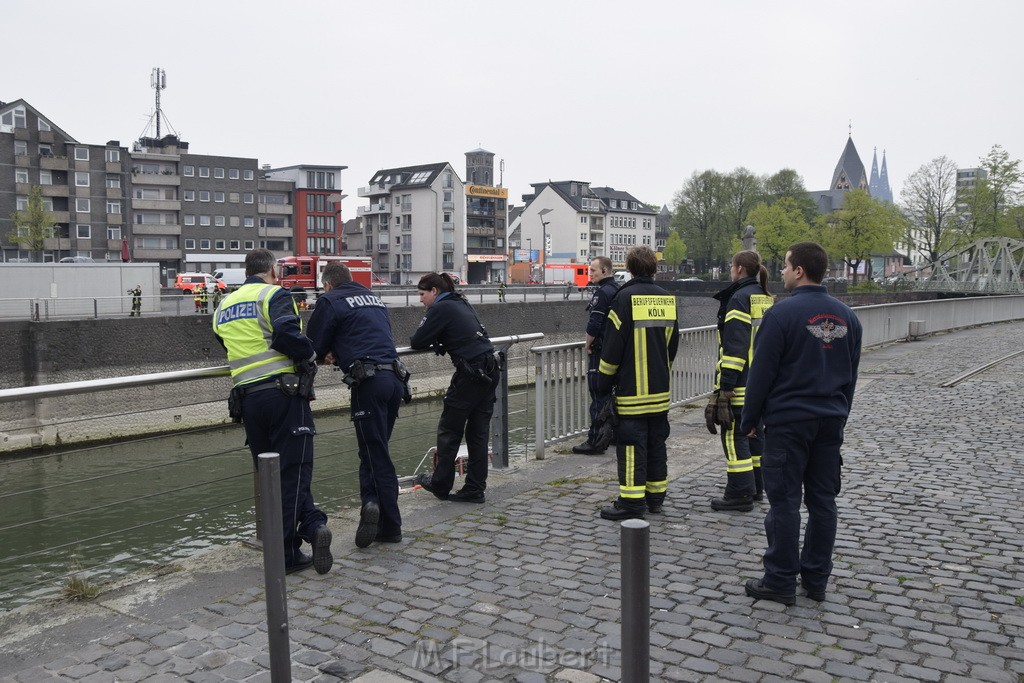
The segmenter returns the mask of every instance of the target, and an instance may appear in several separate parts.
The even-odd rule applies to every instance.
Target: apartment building
[[[466,153],[466,188],[467,282],[494,282],[506,280],[507,271],[507,210],[508,189],[495,185],[494,162],[494,153],[478,148]]]
[[[266,166],[263,175],[265,180],[289,183],[294,189],[294,195],[289,205],[287,192],[268,188],[260,194],[260,208],[269,215],[285,215],[294,205],[294,247],[296,255],[340,255],[342,251],[341,216],[341,172],[346,166],[297,165],[272,169]]]
[[[605,242],[603,255],[607,255],[613,262],[613,266],[618,269],[625,268],[625,254],[632,246],[645,245],[655,249],[655,230],[656,212],[627,192],[621,191],[608,187],[595,187],[591,190],[601,201],[606,210],[605,219]],[[592,250],[596,251],[599,247],[592,244]],[[591,256],[602,255],[593,252]]]
[[[103,145],[80,143],[22,99],[0,104],[0,200],[0,258],[3,262],[39,260],[53,262],[69,256],[90,257],[97,261],[120,260],[124,227],[125,199],[130,180],[126,174],[127,150],[114,139]],[[43,207],[52,214],[53,224],[33,249],[27,228],[18,231],[23,240],[11,239],[16,226],[11,215],[28,208],[29,195],[35,185],[41,189]]]
[[[394,284],[414,284],[423,274],[431,272],[453,272],[466,279],[466,187],[448,162],[431,164],[384,169],[375,173],[367,186],[358,189],[358,196],[369,199],[369,205],[358,207],[358,217],[362,218],[361,233],[346,233],[351,255],[365,255],[373,258],[373,269],[377,275]]]

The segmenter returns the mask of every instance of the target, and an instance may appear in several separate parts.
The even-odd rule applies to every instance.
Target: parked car
[[[59,259],[59,263],[93,263],[95,262],[93,258],[84,256],[70,256]]]
[[[191,294],[198,287],[204,287],[210,292],[212,287],[216,287],[224,292],[227,288],[224,282],[215,278],[208,273],[186,272],[177,274],[175,287],[179,289],[185,294]]]
[[[681,278],[676,281],[678,282],[703,282],[702,278],[696,277],[688,277],[686,278]]]

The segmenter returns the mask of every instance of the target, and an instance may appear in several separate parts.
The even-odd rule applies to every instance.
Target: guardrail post
[[[254,505],[256,532],[255,537],[257,542],[263,543],[263,518],[261,510],[261,492],[260,473],[257,464],[254,463],[253,481],[254,491]]]
[[[94,318],[98,319],[99,315],[98,314],[98,299],[94,298],[93,300],[94,308]]]
[[[271,682],[276,683],[290,683],[291,679],[287,605],[281,493],[280,486],[280,465],[278,453],[262,453],[258,455],[262,513],[266,523],[264,531],[265,539],[263,546],[264,571]]]
[[[545,439],[545,403],[546,399],[543,373],[544,372],[546,353],[535,353],[535,381],[534,385],[535,397],[535,456],[537,460],[545,459],[544,445]]]
[[[620,555],[621,611],[622,683],[645,683],[649,681],[650,657],[650,643],[649,636],[650,614],[649,577],[650,568],[649,523],[643,520],[631,519],[622,522],[620,526],[621,534]]]
[[[500,377],[496,392],[496,399],[491,421],[492,447],[492,456],[491,465],[496,469],[507,469],[509,465],[508,414],[508,381],[507,352],[512,344],[506,344],[498,347],[497,351],[500,373]]]

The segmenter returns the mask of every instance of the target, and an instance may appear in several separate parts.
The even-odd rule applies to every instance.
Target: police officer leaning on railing
[[[312,478],[314,425],[309,403],[316,369],[313,345],[302,332],[301,322],[292,299],[276,282],[274,254],[265,249],[256,249],[245,256],[246,280],[240,288],[225,297],[213,317],[213,330],[226,349],[233,385],[229,405],[230,417],[244,423],[247,441],[256,465],[259,453],[276,452],[280,457],[285,569],[289,573],[313,566],[322,575],[332,567],[331,534],[326,525],[326,515],[315,506],[310,487]],[[312,545],[312,556],[299,550],[303,540]]]
[[[351,389],[350,409],[359,448],[359,475],[361,506],[360,522],[355,535],[355,546],[364,548],[375,542],[397,543],[401,541],[401,518],[398,503],[398,479],[389,451],[389,442],[402,399],[411,400],[408,385],[409,373],[398,358],[387,310],[383,302],[366,287],[353,281],[350,269],[340,262],[329,262],[322,275],[325,292],[319,299],[309,322],[308,333],[320,362],[331,363],[345,371],[344,381]]]
[[[598,447],[599,435],[598,415],[610,395],[599,391],[598,375],[604,331],[608,313],[618,289],[612,272],[613,264],[608,257],[600,256],[592,259],[589,270],[592,285],[596,285],[596,289],[587,308],[588,314],[586,326],[586,350],[588,357],[587,383],[591,401],[589,410],[590,424],[587,441],[571,448],[574,453],[592,455],[602,455],[605,449]]]

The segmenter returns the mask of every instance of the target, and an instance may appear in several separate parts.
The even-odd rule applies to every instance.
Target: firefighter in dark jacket
[[[733,255],[730,273],[732,284],[713,297],[720,302],[717,321],[719,348],[714,390],[706,410],[707,428],[715,434],[715,425],[721,426],[721,439],[726,460],[727,481],[723,497],[711,499],[711,506],[714,510],[752,511],[754,500],[763,500],[763,487],[760,466],[762,447],[761,438],[750,438],[740,430],[738,422],[744,401],[755,336],[764,313],[771,307],[773,300],[767,291],[767,271],[756,252],[745,250]]]
[[[279,454],[285,568],[289,573],[313,566],[319,574],[326,573],[332,565],[331,534],[326,525],[326,515],[316,507],[310,488],[313,466],[313,438],[316,433],[309,404],[312,397],[312,382],[316,370],[314,349],[309,339],[302,333],[301,322],[291,298],[276,282],[274,271],[276,257],[267,249],[256,249],[245,256],[246,280],[240,288],[225,297],[213,317],[213,331],[225,346],[233,385],[229,409],[233,418],[243,421],[247,444],[258,467],[258,454],[275,452]],[[299,550],[303,540],[312,545],[312,556]]]
[[[454,281],[447,273],[427,273],[418,282],[419,296],[427,311],[410,342],[412,349],[433,349],[440,355],[448,354],[456,370],[444,398],[437,436],[437,464],[433,473],[421,473],[414,482],[441,499],[459,502],[484,503],[488,469],[488,451],[489,429],[500,372],[494,349],[485,330],[468,301],[456,291]],[[468,464],[464,486],[457,492],[451,493],[455,476],[455,460],[464,434],[468,451]]]
[[[832,555],[836,538],[838,514],[836,498],[841,489],[841,446],[856,387],[862,340],[862,327],[852,309],[830,296],[821,284],[830,260],[821,245],[805,242],[792,245],[786,255],[782,278],[789,296],[766,313],[757,336],[740,430],[750,433],[763,422],[766,440],[763,462],[764,484],[770,507],[764,521],[768,546],[763,557],[764,575],[746,582],[745,593],[753,598],[795,605],[797,580],[811,600],[824,601],[833,566]],[[806,507],[808,518],[801,545],[801,508]]]
[[[611,520],[643,519],[646,512],[657,513],[661,511],[667,492],[667,460],[666,441],[670,431],[667,415],[670,405],[670,371],[678,347],[679,337],[675,297],[653,283],[658,258],[648,246],[633,247],[627,254],[626,266],[633,278],[618,290],[609,312],[599,366],[598,390],[610,394],[614,391],[618,423],[616,434],[619,495],[612,506],[601,510],[600,517]]]
[[[396,352],[389,316],[384,303],[365,286],[353,281],[350,269],[341,262],[329,262],[322,273],[325,292],[319,299],[309,322],[308,335],[316,350],[318,361],[333,364],[345,371],[344,382],[351,388],[350,412],[358,443],[361,514],[355,537],[355,546],[364,548],[375,542],[397,543],[401,541],[401,518],[398,502],[398,479],[389,449],[389,442],[398,414],[408,375]]]
[[[586,351],[588,355],[588,368],[587,381],[591,401],[589,410],[590,424],[587,440],[583,443],[573,447],[572,451],[579,454],[598,455],[605,452],[594,447],[598,439],[597,418],[600,410],[609,397],[608,394],[599,393],[597,389],[597,379],[603,335],[608,313],[618,288],[613,276],[612,263],[608,257],[600,256],[592,259],[589,269],[591,281],[597,288],[588,307],[588,317],[586,327]]]

